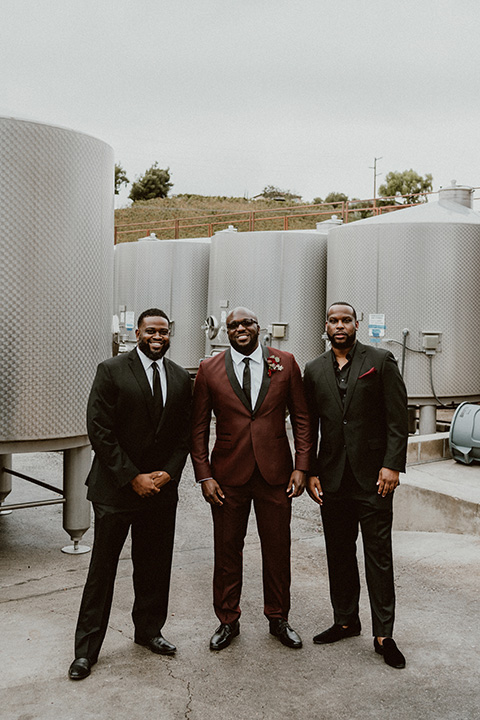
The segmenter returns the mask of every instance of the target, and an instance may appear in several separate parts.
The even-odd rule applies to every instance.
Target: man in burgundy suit
[[[304,490],[311,446],[308,414],[299,367],[291,353],[261,346],[259,342],[260,329],[255,313],[242,307],[232,310],[227,319],[227,330],[231,348],[201,363],[195,383],[193,409],[192,458],[197,482],[201,482],[204,499],[211,504],[214,526],[215,563],[214,572],[214,610],[221,623],[210,640],[210,649],[217,650],[225,649],[239,632],[240,602],[242,583],[242,554],[251,504],[253,499],[261,545],[263,567],[264,613],[269,621],[270,632],[289,648],[301,648],[302,640],[287,622],[290,605],[290,526],[292,497],[298,497]],[[292,422],[295,445],[295,461],[293,465],[285,421],[287,408]],[[212,409],[216,418],[216,441],[209,459],[209,438]]]

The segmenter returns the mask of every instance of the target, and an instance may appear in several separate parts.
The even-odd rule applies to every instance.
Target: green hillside
[[[154,231],[161,240],[175,237],[175,221],[177,221],[177,237],[203,237],[234,224],[238,231],[259,230],[282,230],[285,226],[284,216],[288,216],[288,229],[314,229],[317,222],[328,219],[336,209],[331,205],[292,205],[272,200],[247,200],[243,198],[212,197],[184,194],[161,199],[157,198],[149,201],[138,201],[128,208],[115,210],[116,242],[134,241]],[[341,215],[341,207],[337,211]]]

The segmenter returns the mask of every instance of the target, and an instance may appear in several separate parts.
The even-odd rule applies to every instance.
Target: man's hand
[[[156,486],[155,481],[152,476],[152,474],[143,473],[139,474],[130,481],[133,489],[140,497],[150,497],[160,492],[160,488]]]
[[[222,501],[225,497],[221,488],[215,479],[211,478],[201,482],[202,491],[204,498],[209,504],[213,505],[222,506],[223,502]]]
[[[306,480],[304,471],[294,470],[291,474],[288,486],[286,490],[288,497],[296,497],[300,496],[304,492]]]
[[[159,489],[165,485],[171,480],[171,476],[165,471],[153,471],[150,475],[154,482],[155,486]]]
[[[322,505],[323,503],[323,493],[320,481],[317,476],[310,476],[307,481],[307,491],[309,495],[317,504]]]
[[[377,483],[378,489],[378,494],[381,494],[383,498],[388,494],[393,492],[399,484],[399,472],[385,467],[382,467],[379,472]]]

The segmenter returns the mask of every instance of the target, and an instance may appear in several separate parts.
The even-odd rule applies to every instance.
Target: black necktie
[[[243,373],[243,388],[250,410],[252,406],[251,401],[251,374],[249,365],[250,361],[250,358],[244,358],[243,362],[245,365]]]
[[[154,409],[154,413],[155,423],[158,424],[163,410],[163,400],[161,384],[160,379],[160,375],[157,363],[153,361],[152,365],[153,375],[153,389]]]

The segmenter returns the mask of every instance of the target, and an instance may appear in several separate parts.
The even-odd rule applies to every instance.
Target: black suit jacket
[[[347,456],[357,481],[366,490],[375,490],[379,469],[384,466],[404,473],[408,438],[407,397],[405,386],[394,357],[389,351],[357,342],[349,376],[347,393],[343,407],[338,389],[330,350],[306,365],[304,377],[305,386],[314,437],[318,436],[318,427],[320,421],[320,445],[317,453],[312,456],[311,473],[319,476],[323,489],[333,492],[339,489]]]
[[[191,382],[188,372],[169,359],[164,358],[167,381],[167,398],[161,419],[156,427],[154,423],[153,397],[146,374],[136,349],[105,361],[98,366],[88,402],[87,415],[87,430],[95,455],[91,470],[87,479],[89,500],[115,507],[131,509],[149,502],[151,498],[140,498],[131,487],[130,482],[137,474],[163,470],[169,473],[173,482],[178,482],[189,451],[189,433],[191,398]]]

